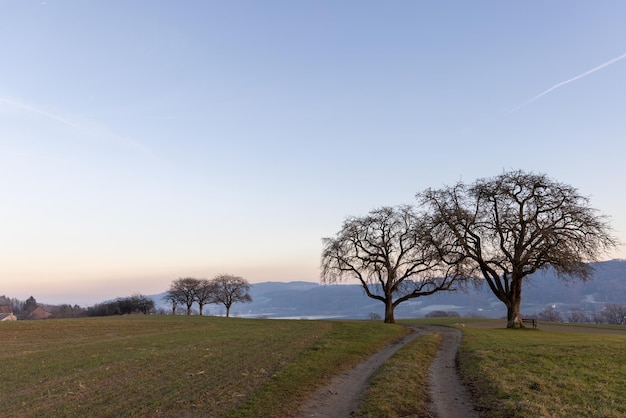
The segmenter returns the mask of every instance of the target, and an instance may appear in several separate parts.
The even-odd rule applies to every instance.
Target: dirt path
[[[353,416],[360,403],[370,378],[377,369],[403,346],[418,336],[427,333],[436,332],[442,334],[442,342],[437,357],[430,368],[429,386],[434,416],[440,418],[454,418],[458,417],[469,418],[478,416],[473,409],[469,395],[461,383],[456,372],[456,354],[462,335],[461,331],[445,327],[423,326],[413,328],[413,332],[394,344],[387,347],[353,369],[342,374],[332,379],[330,384],[319,389],[308,402],[304,404],[297,416],[301,418],[312,417],[337,418],[345,418]]]
[[[462,338],[462,331],[453,328],[432,326],[425,326],[426,330],[439,333],[442,338],[441,345],[436,357],[431,366],[429,376],[429,385],[431,400],[431,410],[435,417],[444,418],[472,418],[481,416],[475,410],[469,392],[462,383],[458,374],[456,363],[457,352]]]
[[[299,418],[311,417],[342,418],[353,416],[361,401],[363,393],[367,387],[369,379],[377,369],[403,346],[418,336],[420,332],[414,331],[395,343],[380,351],[366,361],[361,363],[353,369],[333,378],[329,384],[317,390],[312,397],[301,409],[298,415]]]

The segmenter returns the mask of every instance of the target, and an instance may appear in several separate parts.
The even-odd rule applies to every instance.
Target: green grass
[[[298,406],[313,390],[332,376],[355,365],[408,331],[400,325],[390,325],[369,321],[290,321],[254,319],[156,316],[125,316],[121,317],[0,323],[0,371],[3,381],[0,402],[3,417],[164,416],[228,416],[232,417],[293,416]],[[626,335],[580,333],[578,327],[571,327],[572,332],[551,332],[544,330],[513,330],[489,328],[489,320],[448,319],[402,321],[411,324],[430,323],[453,326],[463,323],[464,336],[459,357],[462,375],[469,384],[477,404],[487,417],[626,417]],[[418,337],[389,360],[373,379],[359,415],[371,417],[424,416],[427,402],[426,374],[438,344],[438,335]]]
[[[48,416],[287,416],[314,387],[333,375],[354,365],[407,332],[403,327],[370,322],[326,321],[287,321],[252,319],[160,316],[156,317],[126,316],[122,317],[40,321],[20,321],[0,324],[0,337],[3,347],[0,357],[0,370],[4,387],[0,394],[3,417]]]
[[[430,416],[428,408],[428,398],[427,381],[429,368],[436,355],[441,339],[438,334],[429,334],[417,338],[398,351],[395,355],[380,368],[371,380],[370,386],[366,392],[364,400],[356,414],[359,417],[384,417],[388,418],[403,417],[421,417]]]
[[[473,389],[477,405],[490,417],[622,417],[626,415],[626,337],[618,335],[559,332],[551,332],[539,330],[477,329],[466,327],[459,357],[462,374]]]

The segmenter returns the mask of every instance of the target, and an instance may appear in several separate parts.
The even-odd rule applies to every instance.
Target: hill
[[[366,296],[360,284],[322,285],[314,282],[294,281],[285,283],[279,282],[265,282],[251,285],[252,303],[233,305],[233,314],[244,317],[291,318],[340,318],[363,319],[373,313],[383,316],[383,304]],[[557,278],[552,270],[537,273],[530,277],[524,286],[522,296],[522,312],[526,315],[533,315],[549,306],[553,306],[563,313],[575,308],[591,313],[598,310],[607,303],[626,304],[626,260],[612,260],[595,264],[593,278],[586,283],[575,282],[565,283]],[[431,296],[419,298],[403,303],[396,309],[396,318],[422,317],[435,310],[458,312],[462,316],[481,316],[494,318],[503,317],[506,313],[505,307],[490,291],[486,285],[481,289],[471,288],[467,291],[443,292]],[[163,294],[151,295],[156,305],[169,309],[162,299]],[[216,305],[211,305],[208,312],[212,315],[223,315],[223,309]]]

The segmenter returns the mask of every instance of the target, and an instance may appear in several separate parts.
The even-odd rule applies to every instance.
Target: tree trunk
[[[226,318],[230,318],[229,317],[230,306],[226,306]]]
[[[387,298],[385,301],[385,316],[384,323],[389,323],[393,324],[395,323],[394,312],[394,307],[391,298]]]
[[[525,326],[523,325],[522,318],[520,314],[519,304],[515,304],[507,307],[507,328],[524,328]]]
[[[521,280],[516,280],[512,282],[510,295],[511,297],[507,304],[507,328],[525,328],[525,327],[522,321],[522,317],[520,313],[521,301]]]

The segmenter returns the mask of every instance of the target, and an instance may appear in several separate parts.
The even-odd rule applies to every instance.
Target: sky
[[[617,237],[626,243],[626,116],[626,1],[394,1],[252,1],[0,0],[0,293],[23,300],[32,295],[40,302],[89,305],[116,297],[164,292],[176,277],[210,278],[222,272],[242,276],[250,282],[305,280],[318,282],[322,238],[337,234],[345,217],[364,215],[375,208],[415,202],[416,192],[520,169],[549,176],[577,188],[603,214],[610,216]],[[626,259],[625,246],[606,256]]]

